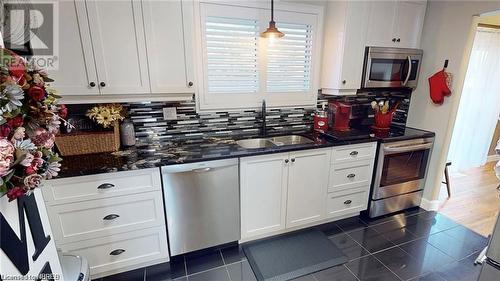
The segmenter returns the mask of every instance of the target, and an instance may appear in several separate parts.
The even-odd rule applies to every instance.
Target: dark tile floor
[[[435,212],[427,212],[421,209],[416,209],[405,213],[373,220],[356,217],[318,226],[349,258],[348,263],[296,279],[296,281],[348,281],[379,280],[383,281],[400,280],[423,281],[476,281],[481,267],[473,265],[474,260],[487,243],[486,238],[470,230]],[[175,258],[169,263],[157,265],[103,278],[102,281],[215,281],[256,281],[255,276],[240,247],[235,245],[221,249],[213,249]]]

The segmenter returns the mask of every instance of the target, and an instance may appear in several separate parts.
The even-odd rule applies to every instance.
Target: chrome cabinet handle
[[[351,200],[347,200],[343,202],[345,203],[343,204],[348,205],[352,203],[352,201]]]
[[[118,249],[114,250],[108,254],[111,255],[116,256],[121,254],[125,252],[127,250],[121,249]]]
[[[358,155],[358,151],[354,151],[350,152],[351,157],[352,156],[354,156]]]
[[[213,168],[207,167],[203,168],[193,169],[192,172],[200,173],[203,172],[207,172],[211,170]]]
[[[355,177],[355,174],[351,174],[353,173],[349,174],[348,173],[347,178],[351,179]]]
[[[111,215],[107,215],[102,219],[105,220],[113,220],[121,216],[117,215],[118,214],[109,214]]]
[[[402,86],[406,86],[407,82],[408,83],[412,70],[412,64],[411,57],[409,56],[407,56],[408,64],[409,62],[408,68],[408,72],[406,77],[403,83],[402,82]]]
[[[115,185],[110,183],[104,183],[100,185],[96,188],[101,189],[107,189],[115,187]]]

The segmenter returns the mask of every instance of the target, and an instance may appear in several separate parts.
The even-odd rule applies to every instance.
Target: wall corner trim
[[[437,211],[439,208],[439,200],[430,200],[423,198],[422,198],[420,206],[421,208],[426,210],[429,211]]]

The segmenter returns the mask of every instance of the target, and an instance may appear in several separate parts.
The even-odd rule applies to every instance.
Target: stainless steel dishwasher
[[[170,250],[172,256],[239,240],[240,236],[239,174],[238,159],[228,159],[224,160],[210,161],[188,164],[183,164],[161,167],[162,174]]]

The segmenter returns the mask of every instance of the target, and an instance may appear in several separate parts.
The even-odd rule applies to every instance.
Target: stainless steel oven
[[[434,138],[430,137],[385,143],[380,144],[370,203],[369,214],[370,217],[377,217],[386,214],[391,213],[420,205],[431,152],[433,146]]]
[[[364,71],[362,79],[362,88],[399,88],[403,87],[412,88],[416,88],[423,54],[423,51],[419,49],[393,48],[379,47],[367,47],[365,52]]]

